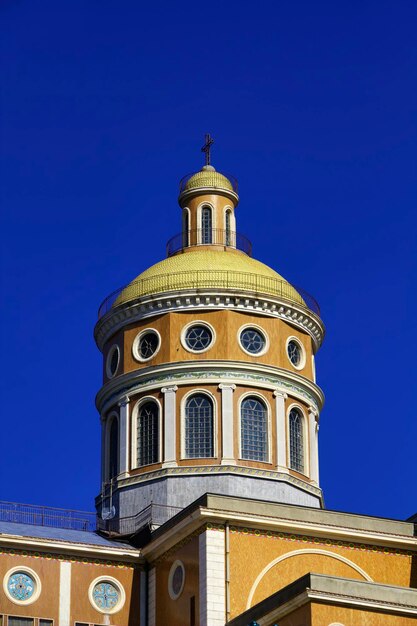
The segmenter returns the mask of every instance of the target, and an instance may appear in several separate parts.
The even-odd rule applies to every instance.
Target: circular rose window
[[[173,563],[170,570],[168,584],[168,589],[171,599],[176,600],[181,594],[183,590],[185,581],[185,569],[183,563],[178,560]]]
[[[111,577],[101,577],[92,582],[89,589],[89,595],[90,601],[94,608],[103,613],[114,613],[118,611],[123,607],[125,600],[125,593],[123,588],[117,580]]]
[[[6,574],[3,583],[3,587],[6,594],[10,600],[18,604],[30,604],[36,601],[40,594],[41,590],[41,583],[38,575],[33,570],[26,568],[15,567]]]

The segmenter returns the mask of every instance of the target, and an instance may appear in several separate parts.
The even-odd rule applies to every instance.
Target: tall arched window
[[[205,458],[214,456],[214,435],[213,412],[213,403],[205,394],[197,394],[188,398],[185,409],[185,456],[188,458]]]
[[[243,459],[253,460],[267,462],[268,460],[268,435],[267,412],[266,405],[255,397],[248,397],[241,403],[241,454]]]
[[[118,419],[115,417],[113,417],[110,427],[109,432],[109,457],[108,474],[108,478],[111,479],[117,476],[119,472],[119,442]]]
[[[212,244],[212,212],[210,207],[204,206],[202,209],[201,219],[202,231],[202,235],[201,239],[203,244]]]
[[[289,415],[290,459],[290,468],[303,473],[304,471],[304,453],[303,430],[303,417],[300,410],[296,408],[292,408]]]
[[[187,208],[183,209],[183,247],[188,247],[189,245],[189,231],[190,227],[189,222],[189,213]]]
[[[226,237],[225,238],[225,242],[226,246],[230,246],[231,244],[231,211],[227,210],[225,214],[225,233]]]
[[[142,466],[159,462],[159,410],[158,406],[155,402],[149,401],[142,405],[139,409],[137,417],[137,465]]]

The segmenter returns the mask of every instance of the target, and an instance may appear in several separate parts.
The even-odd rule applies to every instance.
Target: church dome
[[[161,261],[143,272],[124,289],[116,300],[113,306],[118,306],[137,299],[142,296],[180,290],[199,289],[230,289],[236,292],[244,291],[261,293],[283,298],[305,306],[304,300],[294,287],[275,271],[263,263],[236,250],[220,250],[196,248],[187,250],[186,254],[177,254]]]
[[[184,184],[184,191],[195,189],[206,188],[225,189],[233,191],[233,186],[231,181],[224,175],[217,171],[211,166],[204,166],[202,170],[192,175]]]

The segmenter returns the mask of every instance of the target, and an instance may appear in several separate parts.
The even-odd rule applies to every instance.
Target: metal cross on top
[[[203,147],[202,146],[201,151],[205,153],[205,165],[210,165],[210,156],[211,158],[210,151],[211,147],[214,142],[215,141],[211,138],[210,134],[205,134],[205,143]]]

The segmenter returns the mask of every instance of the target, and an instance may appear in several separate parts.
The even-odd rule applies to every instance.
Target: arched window
[[[231,211],[227,210],[225,214],[225,233],[226,237],[225,238],[225,242],[226,246],[230,246],[231,244]]]
[[[212,212],[210,207],[204,206],[202,209],[201,219],[202,229],[202,235],[201,239],[203,244],[212,244]]]
[[[303,417],[299,409],[295,408],[292,408],[289,414],[290,460],[290,468],[302,473],[304,472],[304,453],[303,430]]]
[[[213,413],[213,405],[211,400],[204,394],[196,394],[187,399],[185,410],[185,456],[188,458],[205,458],[214,456],[214,436]]]
[[[137,419],[137,465],[142,466],[159,462],[159,412],[158,405],[154,402],[148,401],[139,408]]]
[[[189,222],[189,213],[187,208],[183,209],[183,247],[188,247],[189,245],[189,231],[190,227]]]
[[[109,453],[108,478],[111,479],[117,476],[119,472],[119,442],[118,421],[116,417],[113,417],[110,427],[109,432]]]
[[[241,403],[241,454],[243,459],[253,460],[267,462],[268,460],[268,435],[267,410],[264,403],[254,397],[248,397]]]

